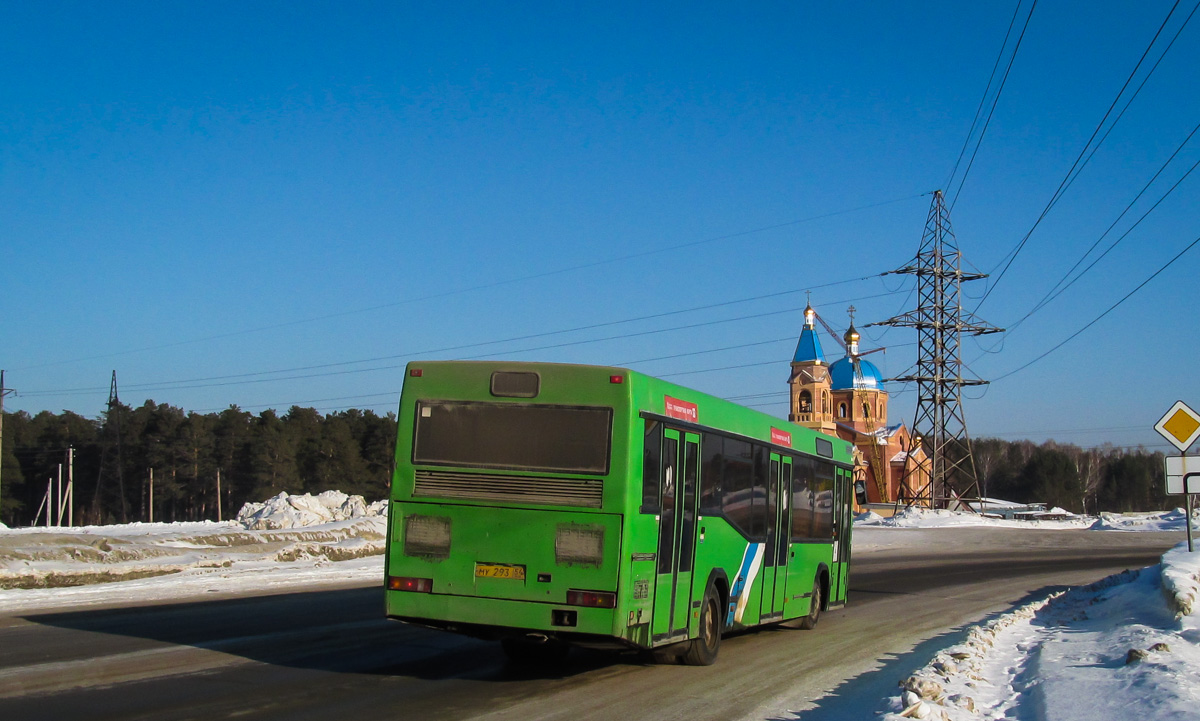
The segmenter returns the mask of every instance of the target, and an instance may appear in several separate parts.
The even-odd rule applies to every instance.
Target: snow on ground
[[[362,498],[330,490],[317,496],[280,494],[266,502],[246,504],[233,522],[139,523],[105,526],[0,529],[0,612],[140,600],[180,599],[209,593],[290,590],[318,583],[340,583],[382,578],[382,556],[386,534],[386,501],[368,505]]]
[[[1138,718],[1161,720],[1200,718],[1200,560],[1200,551],[1189,553],[1184,541],[1163,556],[1161,564],[1112,576],[1089,586],[1057,593],[969,629],[964,643],[939,651],[928,664],[901,682],[898,695],[887,699],[880,710],[882,721],[910,718],[967,721],[1002,719],[1034,719],[1056,721]],[[1102,517],[1085,526],[1094,530],[1121,531],[1183,530],[1185,519],[1182,509],[1175,512]],[[955,525],[937,513],[924,512],[934,526]],[[892,528],[919,528],[917,518],[900,519]],[[867,527],[884,525],[870,518]],[[1012,522],[996,522],[988,525],[1006,526]]]
[[[1189,554],[1183,544],[1164,555],[1162,565],[1122,574],[1027,605],[969,630],[965,643],[944,650],[905,681],[897,696],[885,700],[880,719],[919,718],[971,721],[999,719],[1093,720],[1113,718],[1196,719],[1200,696],[1200,553]],[[367,505],[362,498],[331,491],[317,496],[279,495],[263,503],[246,504],[235,521],[62,528],[0,529],[0,614],[129,601],[196,600],[213,594],[292,591],[336,584],[382,582],[386,501]],[[856,520],[855,553],[923,544],[940,528],[976,525],[1018,529],[1087,529],[1104,532],[1183,530],[1184,511],[1031,521],[986,520],[974,514],[909,509],[889,519],[868,513]]]
[[[910,528],[931,528],[985,526],[997,528],[1044,529],[1116,531],[1183,531],[1185,527],[1185,511],[1181,508],[1160,512],[1119,514],[1102,512],[1099,517],[1076,515],[1059,508],[1046,512],[1052,519],[1042,520],[1009,520],[986,517],[973,513],[912,507],[903,510],[888,519],[870,511],[855,518],[855,527]],[[1197,526],[1199,516],[1193,516],[1193,527]]]

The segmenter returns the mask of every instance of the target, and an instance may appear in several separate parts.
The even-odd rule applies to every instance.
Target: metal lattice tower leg
[[[872,325],[916,328],[918,335],[918,359],[910,374],[888,380],[917,383],[918,398],[912,430],[913,439],[900,486],[901,501],[909,505],[942,508],[957,505],[957,500],[978,498],[978,481],[962,404],[962,387],[984,385],[987,381],[965,377],[960,351],[961,334],[981,335],[1003,331],[978,321],[961,307],[961,286],[963,282],[986,278],[985,274],[962,272],[961,255],[951,229],[942,191],[937,190],[934,195],[919,251],[913,262],[890,273],[917,276],[918,309]],[[916,452],[918,448],[925,452],[923,460]]]

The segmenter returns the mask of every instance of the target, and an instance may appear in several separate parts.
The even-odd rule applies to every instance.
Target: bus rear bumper
[[[386,595],[387,617],[391,619],[490,640],[518,637],[553,638],[589,646],[629,647],[633,645],[614,635],[615,610],[501,599],[390,591]]]

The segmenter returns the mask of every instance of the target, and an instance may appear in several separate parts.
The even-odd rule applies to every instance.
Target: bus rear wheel
[[[799,628],[806,630],[812,630],[817,624],[821,614],[821,608],[823,600],[822,595],[822,586],[820,576],[814,580],[814,584],[811,599],[811,607],[808,615],[800,619]]]
[[[703,600],[699,622],[699,636],[689,642],[687,650],[683,656],[684,663],[688,665],[704,666],[713,664],[717,657],[721,640],[721,604],[715,589],[710,586],[706,592]]]

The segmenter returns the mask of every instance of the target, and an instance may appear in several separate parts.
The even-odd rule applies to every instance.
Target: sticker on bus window
[[[668,396],[664,396],[665,408],[665,415],[669,417],[693,423],[698,423],[698,407],[696,404],[681,400]]]
[[[784,431],[773,427],[770,429],[771,433],[771,442],[775,444],[791,447],[792,443],[792,438],[790,432]]]

